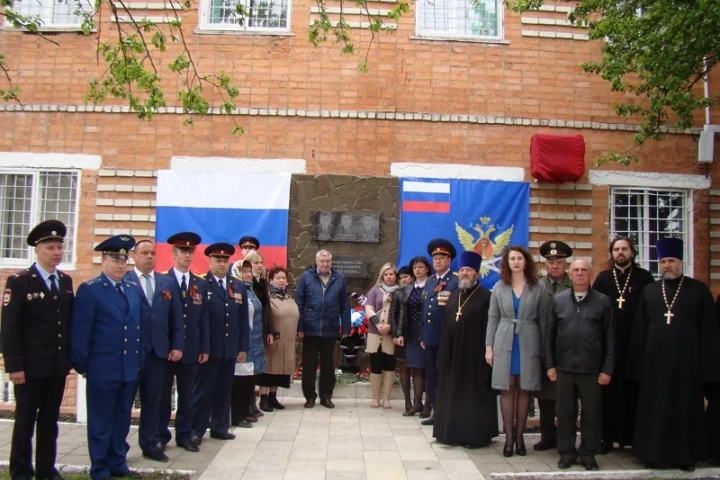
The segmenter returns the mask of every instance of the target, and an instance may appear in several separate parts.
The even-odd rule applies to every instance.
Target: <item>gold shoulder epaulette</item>
[[[198,274],[197,276],[203,279],[206,279],[207,273],[202,273],[204,274]]]
[[[453,272],[454,277],[455,276],[459,276],[458,272]]]
[[[163,270],[165,271],[161,271],[160,273],[166,275],[169,273],[169,270]]]

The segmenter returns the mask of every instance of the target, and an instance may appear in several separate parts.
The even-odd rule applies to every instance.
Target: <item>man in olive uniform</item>
[[[573,255],[573,251],[566,243],[556,240],[543,243],[540,247],[540,255],[544,257],[547,274],[540,279],[545,286],[548,293],[551,297],[573,286],[567,271],[567,258]],[[541,440],[533,446],[535,451],[545,451],[557,447],[557,435],[555,423],[556,413],[556,383],[549,381],[547,375],[542,375],[542,390],[536,394],[539,404]]]
[[[68,344],[68,327],[74,298],[72,278],[56,268],[62,261],[66,226],[58,220],[48,220],[37,225],[28,235],[27,244],[35,248],[37,262],[30,267],[9,277],[4,291],[1,323],[5,369],[14,385],[16,405],[10,456],[10,475],[12,479],[30,480],[35,476],[39,480],[59,480],[63,478],[55,468],[58,421],[67,376],[71,368]],[[32,436],[37,424],[36,470],[32,470]]]
[[[451,272],[451,263],[456,254],[456,249],[447,239],[435,238],[428,243],[427,250],[432,259],[434,274],[426,280],[423,305],[421,346],[424,351],[425,366],[428,395],[433,409],[436,409],[437,384],[438,380],[437,361],[443,326],[445,306],[451,292],[458,288],[458,277],[456,273]],[[421,425],[434,425],[434,417],[421,421]]]

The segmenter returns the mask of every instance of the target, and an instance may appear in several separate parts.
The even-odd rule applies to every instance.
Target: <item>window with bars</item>
[[[683,190],[630,189],[612,188],[611,193],[610,211],[611,225],[611,238],[617,235],[626,235],[634,240],[638,253],[638,263],[659,278],[658,262],[655,244],[659,238],[676,237],[684,240],[684,253],[686,274],[692,275],[692,267],[689,232],[690,205],[688,192]]]
[[[83,14],[93,12],[93,4],[88,0],[14,0],[12,7],[13,12],[25,16],[39,20],[39,30],[57,28],[80,28],[83,20]]]
[[[74,245],[78,214],[79,182],[79,171],[0,171],[0,266],[26,266],[34,257],[33,248],[27,245],[26,238],[31,229],[39,222],[50,219],[57,219],[66,224],[68,230],[65,240],[65,249],[63,263],[66,268],[74,263]]]
[[[504,4],[502,0],[416,0],[416,32],[417,36],[480,39],[502,39],[502,16]]]
[[[206,29],[239,30],[264,32],[290,31],[290,0],[206,0],[204,4],[203,18],[201,26]]]

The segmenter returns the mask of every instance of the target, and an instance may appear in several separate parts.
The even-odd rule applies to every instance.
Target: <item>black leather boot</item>
[[[260,409],[261,410],[265,412],[271,412],[273,411],[273,407],[269,401],[268,395],[263,393],[260,397],[260,401],[259,405]]]
[[[271,406],[275,409],[281,410],[285,409],[285,406],[280,403],[277,398],[277,392],[270,392],[269,395],[269,402]]]

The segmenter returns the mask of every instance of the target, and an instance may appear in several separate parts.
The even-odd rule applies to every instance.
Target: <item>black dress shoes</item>
[[[178,443],[177,446],[181,448],[183,448],[187,451],[192,452],[199,452],[200,450],[198,446],[198,445],[191,441],[187,441],[189,442]]]
[[[335,407],[334,403],[329,399],[322,399],[320,402],[321,405],[329,409],[334,409]]]
[[[538,451],[546,451],[552,449],[557,448],[557,444],[556,441],[553,441],[541,440],[533,446],[533,450]]]
[[[526,446],[525,446],[524,442],[522,443],[516,443],[516,454],[522,457],[526,456],[527,454]]]
[[[156,447],[159,450],[164,453],[164,452],[166,449],[166,444],[161,442],[157,442]]]
[[[202,437],[195,436],[191,436],[191,442],[199,446],[202,444]]]
[[[427,419],[420,422],[422,424],[420,425],[429,426],[434,425],[434,417],[431,417]]]
[[[243,420],[233,425],[236,427],[243,428],[252,428],[253,424],[246,419]],[[257,420],[253,418],[253,420],[257,421]]]
[[[233,434],[228,432],[222,433],[224,432],[214,432],[210,431],[210,437],[214,439],[223,440],[233,440],[237,437]]]
[[[558,467],[563,470],[568,469],[574,465],[575,463],[575,459],[564,457],[565,458],[561,458],[558,462]]]
[[[506,458],[512,457],[513,455],[513,448],[512,444],[510,445],[505,445],[503,449],[503,456]]]
[[[249,416],[244,419],[245,422],[254,423],[255,423],[259,420],[255,417],[253,416]]]
[[[314,408],[316,402],[317,401],[313,399],[311,400],[306,400],[305,405],[304,403],[304,408]]]
[[[587,471],[594,471],[599,470],[599,466],[593,456],[589,456],[591,457],[584,457],[586,458],[581,457],[580,460],[583,465]]]
[[[169,458],[158,448],[151,451],[143,451],[142,454],[143,457],[160,462],[168,462]]]

